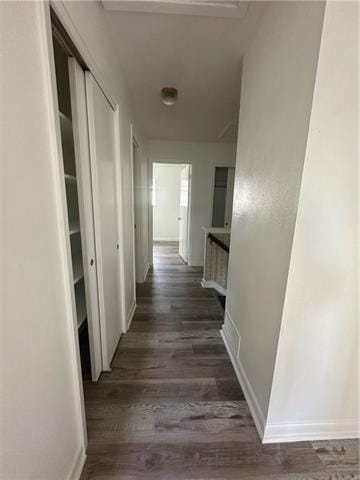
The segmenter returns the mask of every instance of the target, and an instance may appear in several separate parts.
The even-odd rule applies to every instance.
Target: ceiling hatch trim
[[[241,1],[213,0],[127,0],[100,0],[105,10],[112,11],[140,12],[145,13],[179,14],[182,15],[192,15],[209,16],[227,18],[235,18],[239,19],[244,18],[247,12],[250,1],[244,0]]]

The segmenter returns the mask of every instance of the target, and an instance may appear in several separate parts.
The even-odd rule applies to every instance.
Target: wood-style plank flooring
[[[178,256],[176,245],[155,245],[154,250],[154,265],[144,283],[138,286],[136,312],[129,332],[122,337],[113,360],[111,373],[103,373],[97,385],[86,380],[84,385],[89,444],[82,480],[278,480],[338,480],[359,479],[359,443],[352,440],[261,445],[253,421],[219,333],[223,315],[211,291],[200,287],[202,269],[187,267]]]

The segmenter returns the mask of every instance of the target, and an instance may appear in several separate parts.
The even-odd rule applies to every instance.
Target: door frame
[[[225,202],[224,223],[224,228],[230,228],[231,230],[232,221],[233,201],[234,197],[235,179],[235,167],[226,167],[228,168],[227,179],[226,195]],[[229,172],[231,171],[233,176],[232,181],[232,189],[231,204],[227,202],[229,202]],[[226,218],[227,208],[231,206],[231,217],[228,224],[226,224],[227,216]]]
[[[120,325],[122,333],[126,333],[127,329],[126,312],[125,276],[125,266],[124,243],[124,214],[123,191],[122,177],[121,160],[121,141],[120,137],[121,115],[121,109],[119,105],[117,105],[115,113],[115,119],[114,123],[115,133],[115,165],[116,187],[116,191],[118,211],[118,241],[119,249],[118,247],[119,261],[119,279],[120,299],[119,312],[121,312]]]
[[[210,185],[210,195],[209,202],[210,206],[209,217],[209,228],[212,228],[213,208],[214,208],[214,194],[215,180],[216,168],[232,168],[236,169],[236,165],[230,165],[224,164],[226,165],[221,165],[215,164],[212,168],[211,180]]]
[[[213,210],[214,206],[214,192],[215,182],[216,168],[218,168],[218,165],[214,165],[212,168],[211,174],[210,191],[209,203],[210,205],[209,215],[208,226],[212,227]]]
[[[187,227],[187,239],[188,261],[187,265],[191,266],[189,260],[192,256],[192,245],[190,240],[192,231],[192,207],[193,185],[192,176],[193,178],[193,167],[192,163],[186,163],[178,161],[160,159],[155,161],[153,160],[149,161],[149,190],[150,190],[148,206],[149,210],[149,241],[151,252],[151,265],[153,262],[153,250],[154,246],[153,231],[153,214],[152,195],[152,191],[154,176],[154,164],[172,165],[185,166],[189,165],[189,187],[188,204]]]
[[[185,164],[185,165],[189,165],[189,183],[188,204],[187,229],[187,246],[188,260],[187,264],[190,265],[189,261],[192,257],[192,245],[190,239],[191,239],[191,235],[190,235],[192,230],[191,226],[192,212],[192,204],[193,182],[192,180],[193,176],[193,166],[190,162],[189,164]]]
[[[148,202],[147,206],[148,210],[148,243],[147,247],[148,251],[149,266],[153,266],[153,207],[152,203],[153,193],[153,162],[148,159],[147,167],[148,175],[147,183],[148,191]]]
[[[130,127],[130,151],[131,179],[131,193],[132,205],[131,212],[132,234],[132,242],[133,256],[132,254],[133,276],[132,281],[134,293],[132,301],[133,305],[130,310],[130,313],[134,311],[136,307],[136,258],[137,253],[136,244],[136,235],[134,226],[135,224],[135,197],[134,174],[134,152],[133,145],[135,141],[138,146],[135,136],[133,124],[131,122]],[[129,329],[132,317],[132,315],[127,322],[126,331]]]
[[[189,167],[188,168],[188,187],[187,206],[186,229],[186,261],[180,254],[180,227],[179,230],[179,255],[182,259],[187,265],[189,264],[190,252],[190,247],[189,224],[190,215],[191,193],[191,189],[192,169],[192,165],[190,164],[182,164],[183,168]],[[181,183],[181,173],[180,175],[180,185]],[[178,206],[181,207],[181,204]]]

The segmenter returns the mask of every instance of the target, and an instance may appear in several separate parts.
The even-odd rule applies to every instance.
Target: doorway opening
[[[214,167],[213,178],[211,220],[211,226],[205,229],[205,242],[203,278],[201,283],[204,288],[212,288],[224,312],[225,312],[229,254],[233,201],[235,171],[235,167],[220,166],[222,167]]]
[[[215,167],[213,200],[212,219],[212,227],[219,228],[231,228],[231,223],[233,200],[234,185],[235,171],[235,167]]]
[[[184,263],[190,263],[191,250],[190,239],[191,195],[191,164],[153,163],[153,170],[152,197],[153,219],[153,248],[160,246],[171,246],[178,254]]]
[[[84,228],[85,208],[78,193],[81,188],[79,166],[76,161],[74,134],[74,114],[71,102],[71,86],[69,70],[69,60],[73,57],[72,50],[68,46],[57,20],[53,14],[52,19],[52,30],[58,106],[63,157],[63,166],[67,213],[69,228],[69,240],[74,287],[73,291],[75,302],[81,369],[83,380],[91,379],[92,375],[91,354],[91,342],[89,332],[90,325],[86,300],[91,280],[87,270],[87,246],[81,232]]]

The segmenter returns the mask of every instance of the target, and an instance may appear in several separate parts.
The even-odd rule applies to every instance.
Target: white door
[[[136,282],[142,282],[143,280],[141,250],[142,233],[141,229],[142,225],[141,206],[141,174],[139,158],[139,148],[133,139],[132,163],[133,181],[133,186],[134,230],[134,247],[135,269]]]
[[[90,147],[91,170],[93,193],[95,235],[98,281],[103,369],[108,370],[121,334],[119,277],[117,247],[118,249],[118,235],[115,175],[115,113],[99,86],[90,72],[86,72],[86,86]]]
[[[91,365],[92,380],[97,381],[102,370],[102,361],[99,312],[98,290],[96,264],[95,243],[93,216],[93,208],[89,148],[85,80],[85,73],[74,58],[69,58],[69,73],[71,96],[71,103],[76,165],[81,233],[81,238],[83,257],[85,290]]]
[[[188,223],[189,205],[190,183],[190,165],[186,165],[181,171],[180,182],[180,208],[178,220],[179,220],[179,254],[186,263],[188,262]]]
[[[229,167],[228,170],[227,177],[226,198],[225,203],[224,226],[226,228],[231,228],[232,214],[233,202],[234,186],[235,168],[233,167]]]

